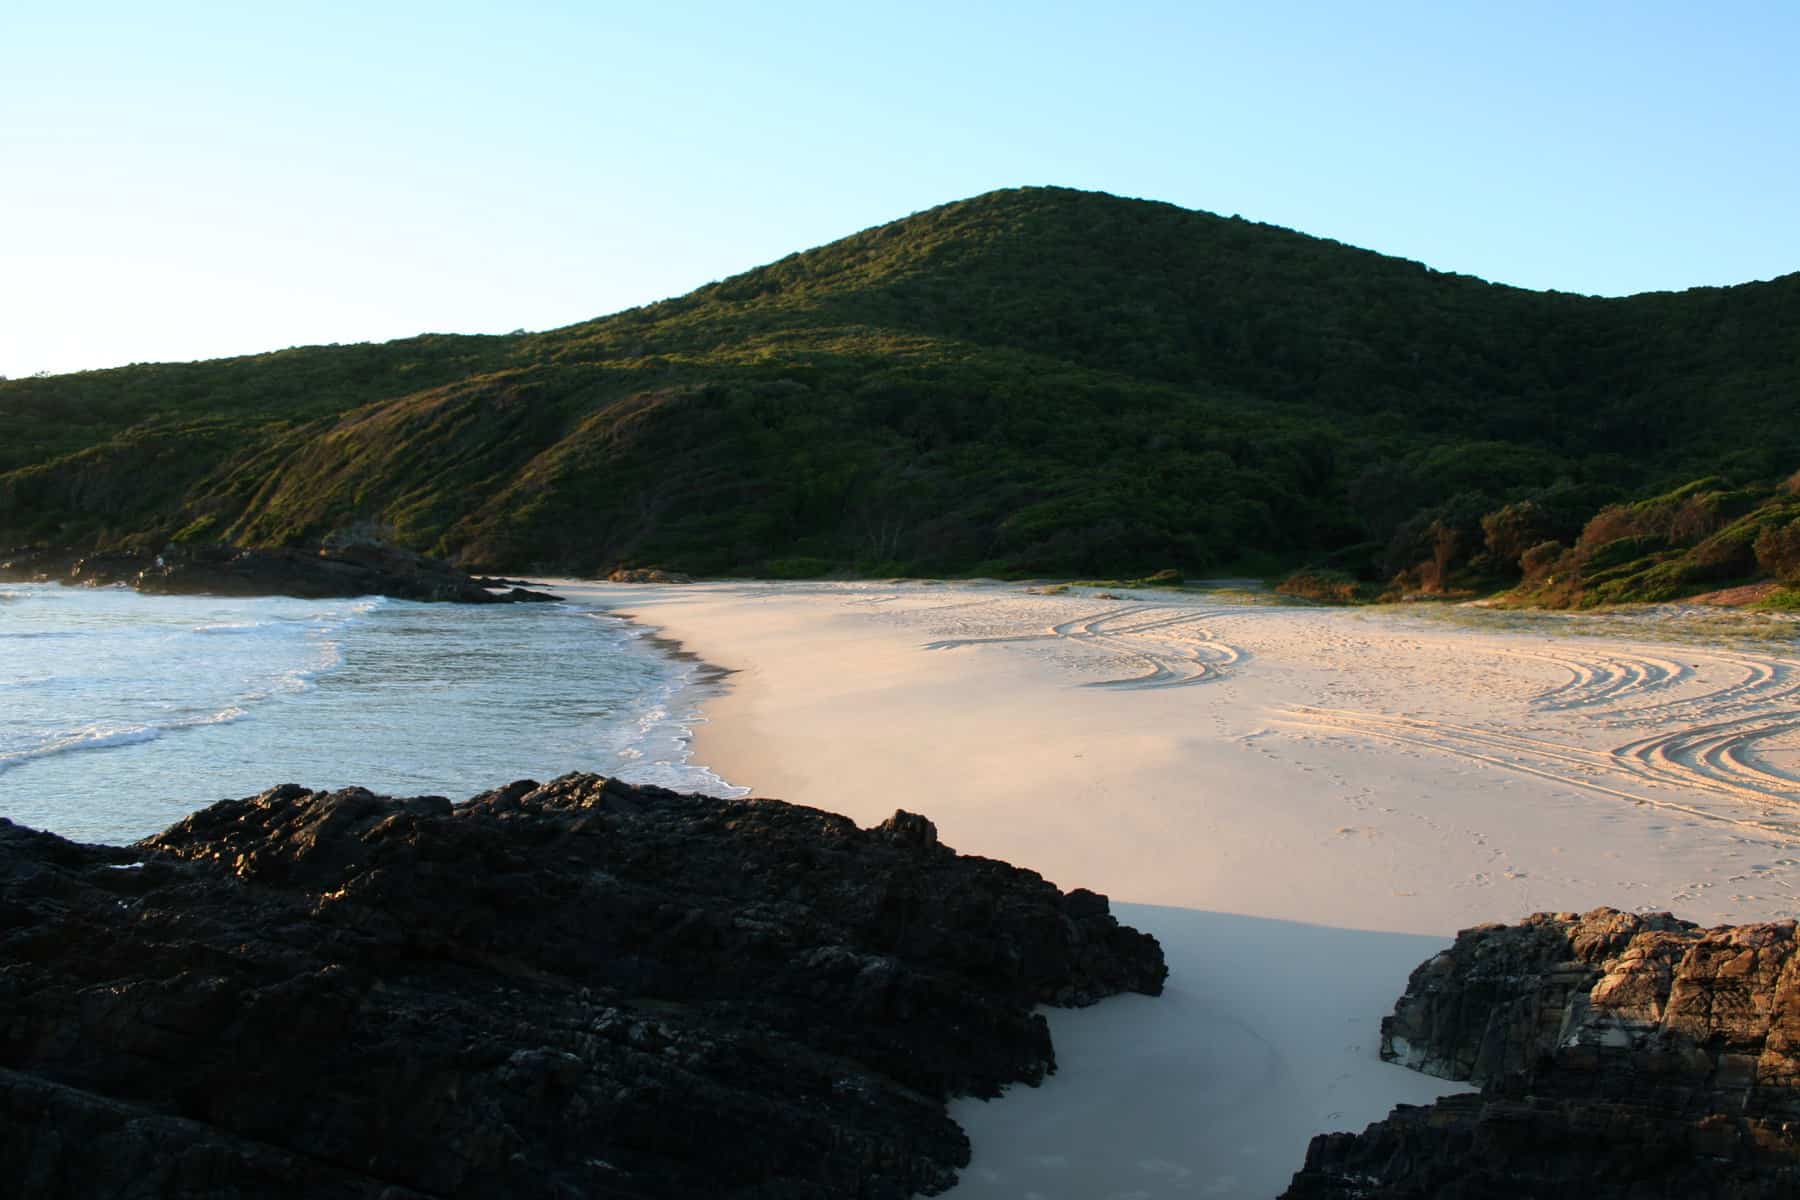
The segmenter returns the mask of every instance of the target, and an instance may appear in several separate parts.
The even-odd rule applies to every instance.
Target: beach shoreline
[[[1065,1072],[1041,1089],[956,1107],[977,1148],[956,1195],[1276,1195],[1318,1132],[1359,1129],[1392,1107],[1466,1089],[1379,1062],[1377,1026],[1411,972],[1462,928],[1542,910],[1663,909],[1709,924],[1792,916],[1800,837],[1774,793],[1800,792],[1800,748],[1775,719],[1800,677],[1783,652],[1671,645],[1630,635],[1569,639],[1504,624],[1470,627],[1395,613],[1266,605],[1185,593],[1032,593],[1017,584],[709,584],[669,587],[582,585],[730,676],[704,703],[692,759],[755,794],[830,809],[869,825],[902,808],[930,815],[948,845],[1031,867],[1058,884],[1108,893],[1122,918],[1162,939],[1173,972],[1167,997],[1049,1014]],[[1725,725],[1746,731],[1719,753],[1682,742],[1684,731]],[[1616,751],[1639,741],[1653,747],[1634,758]]]

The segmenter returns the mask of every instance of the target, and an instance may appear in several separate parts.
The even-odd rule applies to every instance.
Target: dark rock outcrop
[[[441,798],[387,799],[359,789],[317,794],[291,785],[211,807],[133,848],[81,845],[0,821],[0,1175],[23,1195],[353,1197],[902,1197],[947,1186],[968,1145],[943,1108],[945,1097],[1039,1080],[1055,1061],[1038,1003],[1084,1004],[1120,990],[1159,991],[1166,972],[1155,940],[1117,924],[1093,892],[1062,893],[1034,873],[942,847],[929,820],[905,813],[866,831],[842,817],[773,801],[721,800],[572,775],[543,786],[524,780],[455,805]]]
[[[248,549],[222,545],[168,548],[158,554],[128,550],[69,555],[45,550],[16,552],[0,565],[0,577],[99,586],[125,583],[145,593],[241,596],[284,595],[315,599],[381,594],[398,599],[486,604],[491,603],[556,600],[554,595],[508,584],[500,591],[493,581],[478,579],[444,561],[393,546],[362,541],[313,548]]]
[[[1299,1200],[1358,1197],[1514,1198],[1789,1197],[1800,1195],[1800,951],[1793,922],[1704,929],[1662,913],[1645,916],[1600,909],[1584,914],[1538,914],[1515,926],[1485,926],[1462,932],[1452,947],[1417,969],[1382,1032],[1382,1056],[1434,1075],[1478,1083],[1482,1093],[1449,1097],[1431,1106],[1403,1106],[1362,1133],[1316,1137],[1286,1196]]]

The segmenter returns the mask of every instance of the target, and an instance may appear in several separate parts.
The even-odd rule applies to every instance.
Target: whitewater
[[[0,817],[83,840],[127,842],[159,830],[206,804],[290,782],[320,789],[357,785],[394,795],[438,794],[458,799],[514,779],[590,771],[687,790],[734,796],[739,790],[691,760],[689,740],[717,674],[593,601],[479,607],[435,605],[368,597],[353,599],[145,597],[125,589],[0,584]]]

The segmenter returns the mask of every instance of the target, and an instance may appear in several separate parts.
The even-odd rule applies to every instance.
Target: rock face
[[[942,1101],[1040,1079],[1055,1061],[1038,1003],[1083,1004],[1124,989],[1158,993],[1166,972],[1155,940],[1117,924],[1101,895],[1060,891],[1030,871],[949,851],[926,819],[905,813],[866,831],[835,815],[770,801],[721,800],[571,775],[547,785],[519,782],[463,802],[281,787],[250,799],[222,802],[133,847],[86,846],[0,821],[0,1174],[19,1195],[122,1197],[903,1197],[948,1186],[968,1147]]]
[[[242,549],[223,545],[166,549],[159,555],[124,550],[68,558],[47,551],[17,552],[0,566],[0,578],[18,578],[92,585],[128,584],[145,593],[244,596],[277,595],[318,598],[382,595],[408,600],[483,603],[556,600],[556,596],[515,586],[495,591],[491,581],[477,579],[441,560],[384,544],[356,542],[315,548]]]
[[[1793,922],[1704,929],[1664,914],[1641,916],[1600,908],[1584,915],[1540,913],[1515,926],[1483,926],[1460,934],[1453,947],[1417,969],[1382,1032],[1382,1056],[1434,1075],[1476,1083],[1483,1092],[1447,1098],[1430,1107],[1403,1106],[1362,1133],[1316,1137],[1286,1196],[1294,1198],[1383,1197],[1791,1197],[1800,1194],[1800,951]]]

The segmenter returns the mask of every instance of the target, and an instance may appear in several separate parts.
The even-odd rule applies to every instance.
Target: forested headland
[[[431,335],[379,345],[310,347],[201,363],[144,365],[0,383],[0,544],[154,550],[170,544],[306,545],[347,527],[372,527],[399,544],[485,571],[595,573],[622,566],[777,578],[819,574],[1065,576],[1283,574],[1301,567],[1319,595],[1428,594],[1523,585],[1521,597],[1561,605],[1672,598],[1765,577],[1800,582],[1800,274],[1728,287],[1603,299],[1503,286],[1250,221],[1091,192],[1020,188],[921,212],[669,300],[549,332],[492,337]]]

